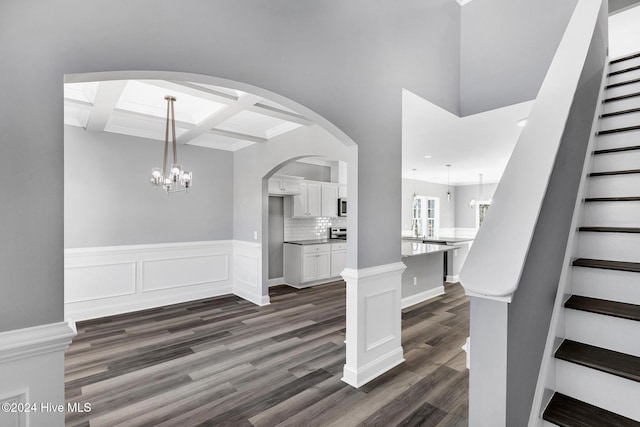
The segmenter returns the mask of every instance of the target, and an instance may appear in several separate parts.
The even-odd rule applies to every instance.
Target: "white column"
[[[343,381],[357,388],[386,372],[404,361],[401,343],[401,276],[406,266],[401,262],[357,270],[348,268],[343,271],[342,276],[346,282],[346,362],[344,369]]]
[[[64,425],[66,405],[64,390],[64,352],[75,334],[75,327],[63,322],[9,331],[0,333],[0,405],[0,426],[53,426]]]

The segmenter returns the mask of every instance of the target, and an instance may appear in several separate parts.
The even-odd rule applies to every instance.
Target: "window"
[[[413,200],[412,219],[412,231],[414,236],[435,237],[436,234],[439,227],[439,198],[419,195],[415,195]]]

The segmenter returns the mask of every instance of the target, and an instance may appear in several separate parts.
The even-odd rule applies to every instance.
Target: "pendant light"
[[[167,101],[167,117],[166,121],[164,150],[163,165],[162,169],[156,167],[152,169],[151,176],[151,182],[154,187],[161,188],[169,193],[185,191],[192,186],[192,182],[193,174],[183,170],[177,159],[177,149],[175,125],[175,116],[174,107],[175,97],[167,95],[164,99]],[[173,162],[170,169],[167,168],[168,161],[169,135],[169,129],[171,126],[172,138]]]
[[[451,201],[450,182],[450,170],[451,164],[446,164],[447,170],[447,201],[449,202]]]

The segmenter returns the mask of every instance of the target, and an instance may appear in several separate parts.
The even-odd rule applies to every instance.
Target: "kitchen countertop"
[[[315,245],[320,244],[341,243],[346,243],[346,239],[317,239],[313,240],[309,240],[291,241],[285,241],[284,243],[294,244],[299,245]]]
[[[403,241],[401,245],[401,255],[404,257],[408,257],[426,254],[436,253],[461,248],[458,246],[445,245],[437,244],[430,244],[417,242],[407,241]]]
[[[403,240],[415,241],[431,243],[432,242],[442,242],[444,241],[448,243],[460,243],[464,242],[473,241],[475,238],[466,237],[468,238],[460,237],[402,237]]]

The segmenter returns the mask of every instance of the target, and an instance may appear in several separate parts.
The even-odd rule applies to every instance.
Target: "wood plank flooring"
[[[71,403],[91,405],[91,412],[67,412],[66,426],[276,426],[468,426],[468,373],[465,367],[465,353],[460,349],[469,334],[469,302],[459,284],[446,284],[446,294],[403,310],[402,339],[406,362],[357,390],[341,381],[345,355],[345,283],[337,282],[300,290],[284,286],[270,288],[271,304],[261,308],[234,296],[218,297],[77,323],[78,334],[66,352],[65,365],[66,400]]]

